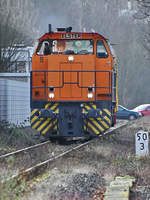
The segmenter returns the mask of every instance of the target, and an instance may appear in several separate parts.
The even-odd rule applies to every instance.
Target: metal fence
[[[30,75],[21,73],[22,74],[16,73],[1,73],[0,76],[0,121],[4,121],[20,126],[29,126],[30,124],[29,117],[30,119]]]

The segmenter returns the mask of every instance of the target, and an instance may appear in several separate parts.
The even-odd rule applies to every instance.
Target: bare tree
[[[143,44],[145,48],[148,52],[149,54],[150,50],[150,0],[136,0],[138,4],[138,9],[135,15],[134,16],[137,20],[138,21],[140,22],[141,31],[142,35],[141,33],[141,39]],[[149,58],[148,54],[147,57]]]
[[[0,72],[4,72],[11,71],[11,66],[18,58],[18,50],[17,46],[21,44],[24,46],[27,46],[33,44],[33,41],[36,36],[37,38],[37,34],[35,26],[36,22],[36,11],[34,11],[34,7],[33,0],[27,2],[26,4],[26,1],[19,0],[21,1],[16,0],[10,1],[12,0],[1,0],[0,5],[0,19],[2,19],[0,22]]]

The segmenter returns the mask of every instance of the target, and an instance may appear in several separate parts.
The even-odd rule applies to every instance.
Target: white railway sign
[[[146,132],[142,130],[138,131],[140,132],[137,132],[135,136],[136,142],[135,147],[136,145],[136,156],[145,156],[149,154],[149,145],[148,147],[149,140],[149,136],[148,132]]]

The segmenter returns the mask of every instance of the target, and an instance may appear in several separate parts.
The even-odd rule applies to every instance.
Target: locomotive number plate
[[[77,39],[81,38],[81,34],[76,33],[78,34],[71,33],[73,34],[69,33],[65,33],[67,34],[62,34],[62,38],[65,39]]]

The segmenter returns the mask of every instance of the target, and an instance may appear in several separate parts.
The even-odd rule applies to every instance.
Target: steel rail
[[[51,141],[48,141],[41,143],[28,147],[27,147],[23,149],[18,150],[16,151],[1,155],[0,157],[0,161],[2,159],[5,159],[9,157],[10,156],[14,156],[21,153],[34,149],[45,145],[45,144],[49,144],[50,142]]]
[[[64,152],[55,156],[53,156],[47,160],[39,163],[34,166],[27,169],[26,169],[20,173],[11,177],[11,179],[22,180],[22,179],[26,181],[27,181],[39,175],[47,169],[53,161],[55,161],[60,158],[67,155],[68,154],[85,146],[89,144],[90,144],[95,141],[95,139],[103,137],[108,134],[109,135],[113,133],[119,129],[126,127],[129,123],[130,122],[125,122],[120,125],[116,125],[115,127],[112,127],[108,130],[102,135],[100,135],[94,139],[83,143]]]

